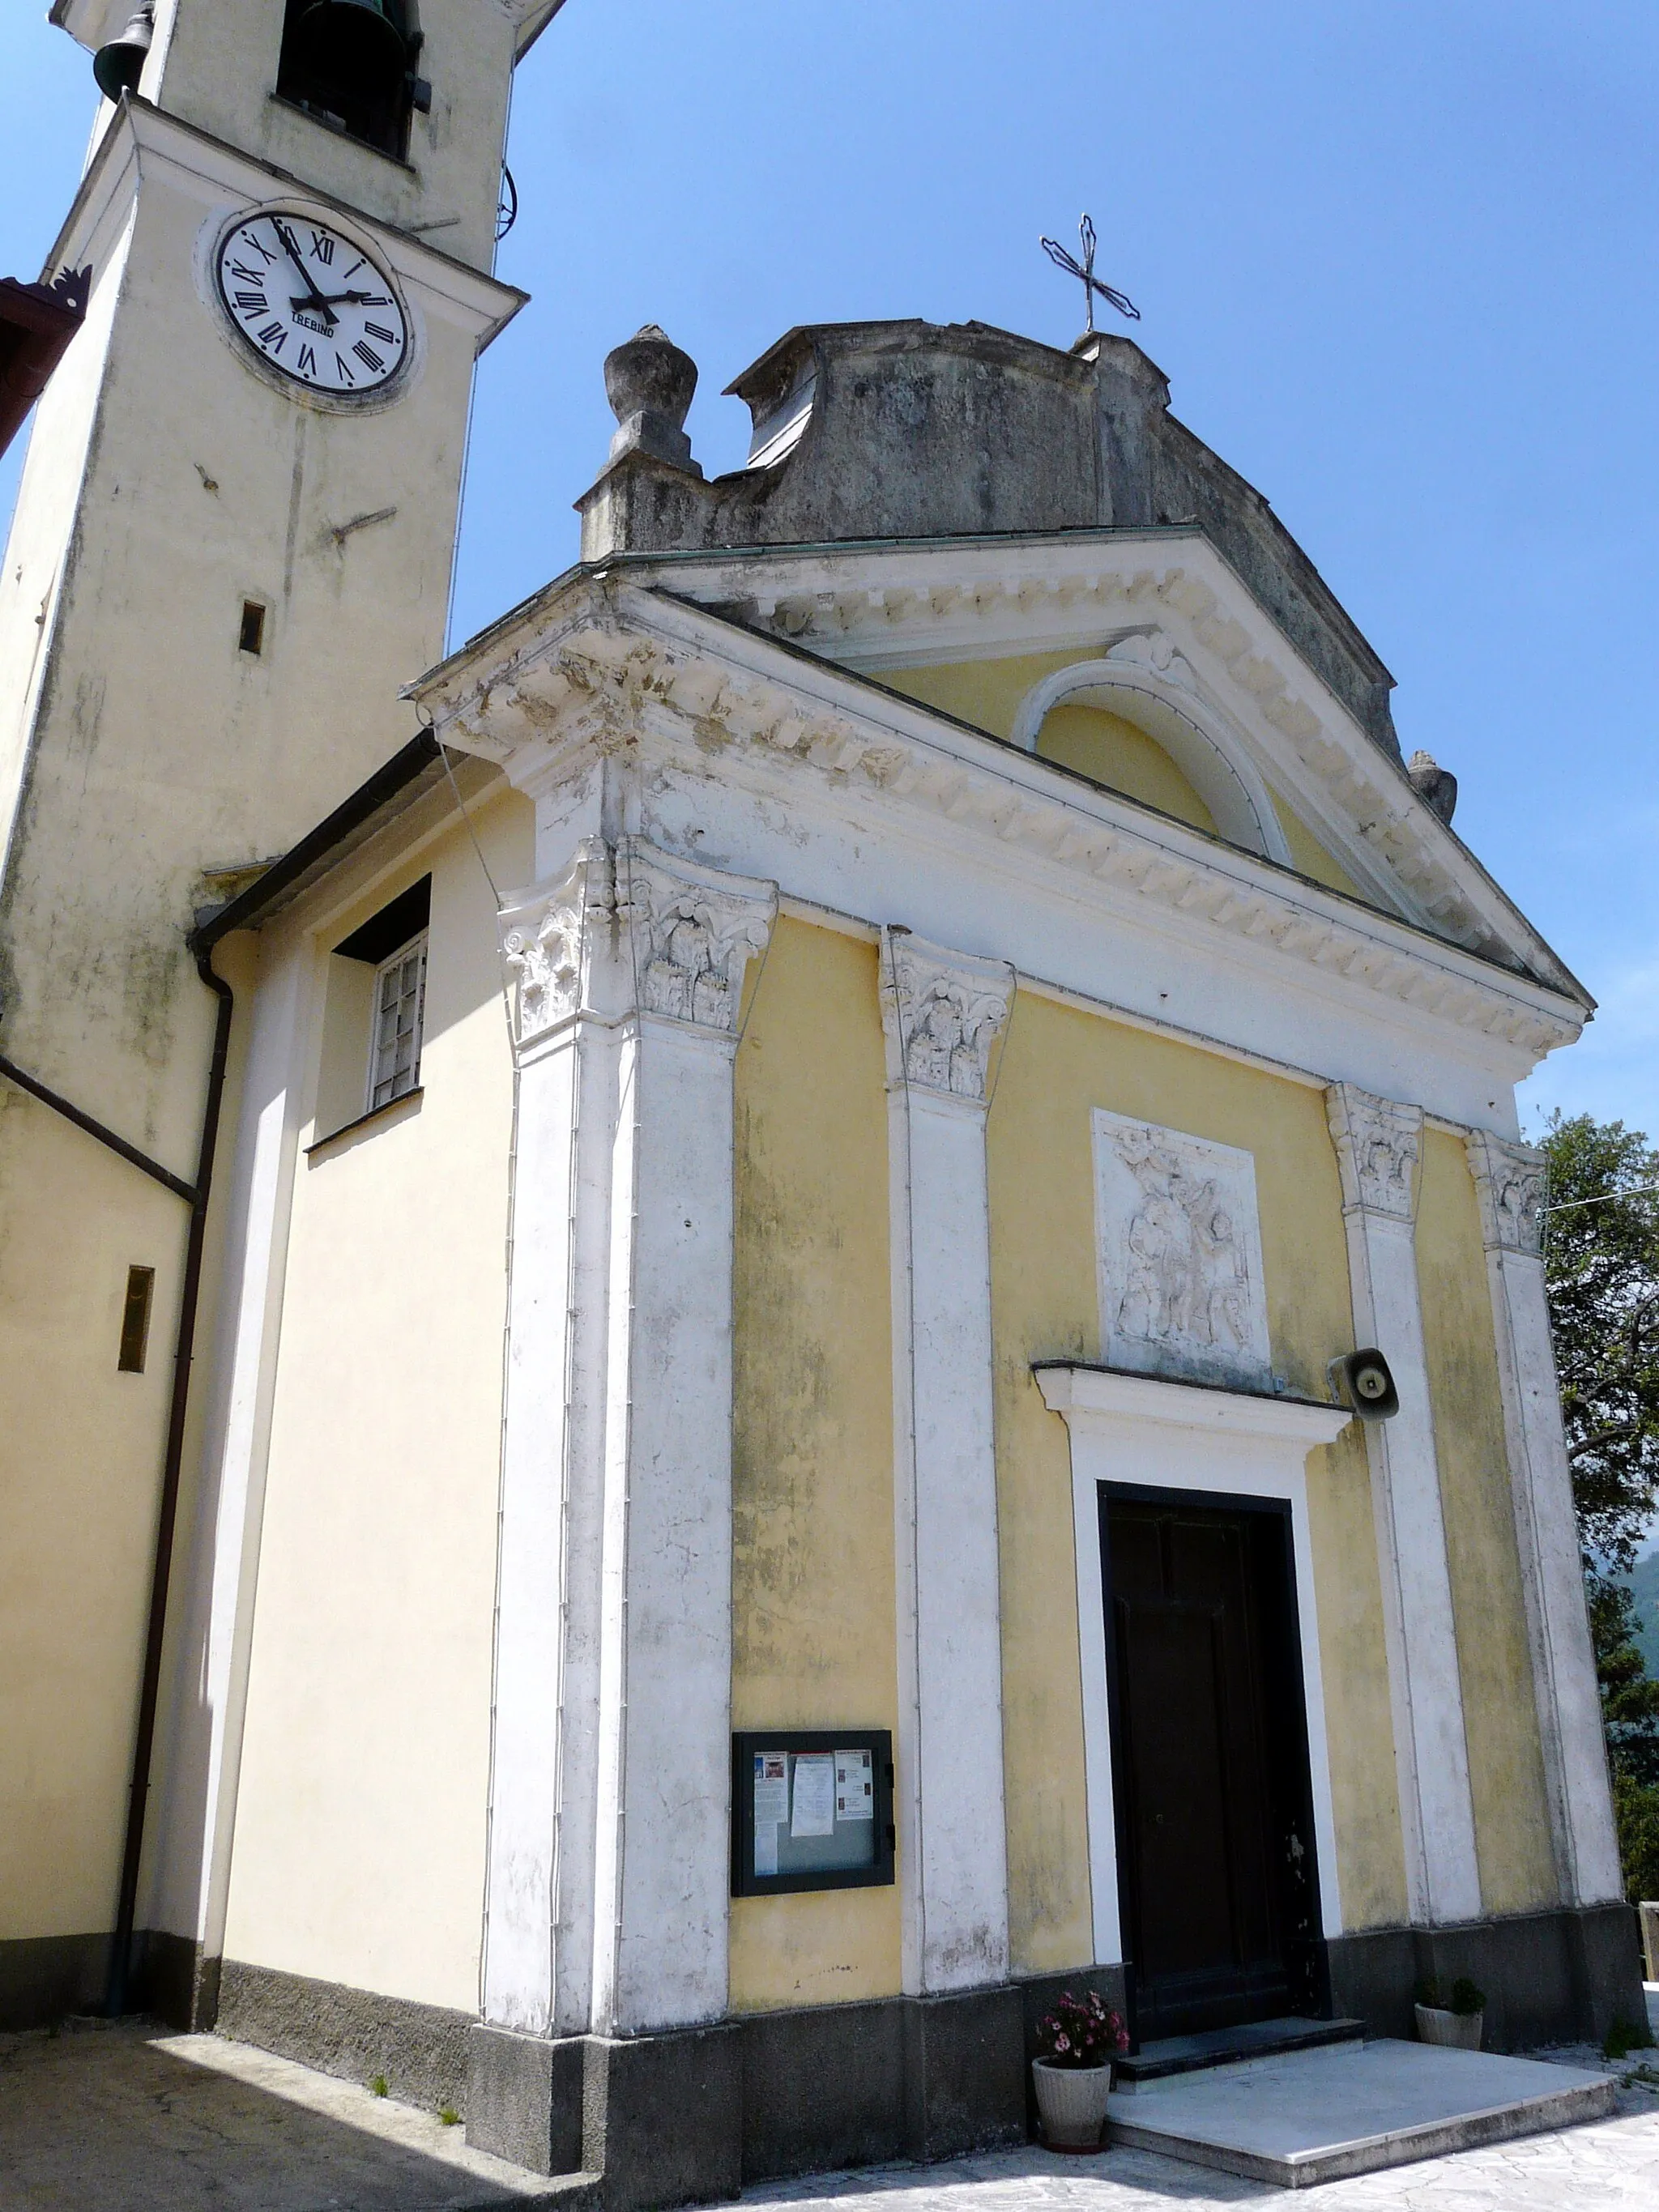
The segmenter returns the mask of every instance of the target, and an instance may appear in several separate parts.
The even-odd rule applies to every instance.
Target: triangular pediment
[[[1399,761],[1360,727],[1202,534],[1085,532],[975,544],[950,542],[678,556],[617,564],[636,580],[884,685],[920,666],[1071,650],[1082,661],[1115,659],[1126,693],[1137,689],[1199,719],[1245,772],[1251,766],[1288,802],[1368,901],[1416,927],[1589,1003],[1582,987],[1462,841],[1413,788]]]
[[[929,842],[951,866],[995,868],[1085,902],[1100,921],[1172,932],[1199,959],[1220,931],[1229,952],[1363,1006],[1379,994],[1437,1033],[1447,1023],[1500,1042],[1511,1081],[1577,1033],[1590,1008],[1587,995],[1378,746],[1326,694],[1205,541],[1164,535],[1149,543],[1106,535],[996,544],[623,559],[560,578],[409,689],[444,743],[499,764],[519,787],[540,797],[577,789],[607,760],[635,779],[665,775],[679,788],[718,778],[769,809]],[[1157,686],[1238,763],[1322,820],[1367,880],[1360,896],[1330,887],[1255,845],[1206,831],[902,692],[890,678],[919,655],[959,660],[1036,644],[1111,672],[1096,681]]]

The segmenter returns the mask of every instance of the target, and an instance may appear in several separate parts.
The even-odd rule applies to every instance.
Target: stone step
[[[1359,2042],[1364,2035],[1364,2022],[1351,2019],[1317,2020],[1299,2016],[1287,2016],[1194,2034],[1158,2039],[1143,2045],[1139,2052],[1115,2061],[1115,2081],[1121,2094],[1134,2094],[1146,2083],[1190,2073],[1235,2067],[1298,2051]]]
[[[1282,2187],[1304,2187],[1607,2116],[1613,2110],[1617,2084],[1613,2076],[1534,2061],[1388,2040],[1299,2050],[1261,2062],[1179,2074],[1142,2084],[1132,2097],[1113,2092],[1107,2139]]]

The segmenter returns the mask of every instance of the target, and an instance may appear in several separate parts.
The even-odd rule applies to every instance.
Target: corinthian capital
[[[614,908],[611,858],[608,846],[597,838],[582,841],[564,874],[519,894],[498,916],[498,930],[515,1045],[523,1051],[576,1012],[583,1002],[592,963],[592,922],[597,915],[608,920]]]
[[[639,837],[627,837],[617,848],[617,911],[629,929],[639,1010],[731,1037],[736,1035],[744,972],[749,960],[765,952],[776,915],[776,884],[724,873],[667,855]]]
[[[882,1009],[890,1051],[900,1079],[908,1087],[982,1103],[986,1098],[990,1053],[1007,1017],[1013,994],[1014,971],[1008,964],[948,950],[898,930],[884,930]]]
[[[1466,1139],[1467,1149],[1478,1195],[1485,1248],[1536,1257],[1541,1255],[1542,1218],[1545,1199],[1546,1164],[1542,1155],[1531,1147],[1477,1131]]]
[[[1415,1170],[1420,1153],[1422,1109],[1381,1097],[1349,1085],[1337,1083],[1326,1091],[1328,1120],[1339,1160],[1345,1210],[1409,1224],[1414,1219],[1416,1201]]]

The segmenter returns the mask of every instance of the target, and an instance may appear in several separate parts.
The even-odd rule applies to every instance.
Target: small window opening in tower
[[[411,107],[430,98],[413,69],[422,42],[408,0],[287,0],[276,92],[329,127],[332,127],[399,160],[405,153]]]
[[[254,600],[245,600],[242,605],[239,638],[239,648],[242,653],[258,657],[262,654],[266,611],[264,605]]]
[[[141,1373],[144,1370],[155,1281],[155,1268],[135,1265],[129,1267],[123,1310],[118,1358],[118,1372]]]

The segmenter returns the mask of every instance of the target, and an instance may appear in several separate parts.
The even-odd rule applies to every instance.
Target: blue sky
[[[1102,270],[1143,307],[1136,336],[1171,378],[1176,412],[1267,494],[1391,667],[1402,744],[1426,747],[1462,779],[1457,827],[1601,1002],[1587,1039],[1528,1086],[1528,1113],[1584,1107],[1659,1133],[1659,881],[1651,655],[1659,572],[1655,240],[1659,233],[1659,13],[1650,5],[1509,0],[1164,1],[1154,10],[1088,0],[571,0],[519,76],[510,153],[524,210],[498,265],[533,301],[484,361],[478,382],[453,621],[464,635],[567,564],[577,544],[570,501],[598,471],[611,428],[599,371],[607,348],[654,319],[698,360],[703,378],[689,428],[709,473],[741,463],[747,411],[719,390],[793,322],[873,317],[976,318],[1065,345],[1079,324],[1076,293],[1040,255],[1039,232],[1069,235],[1085,205],[1102,234]],[[91,112],[87,58],[44,22],[40,0],[8,0],[0,25],[0,272],[33,275],[71,195]],[[14,492],[16,453],[0,466],[0,507]]]

